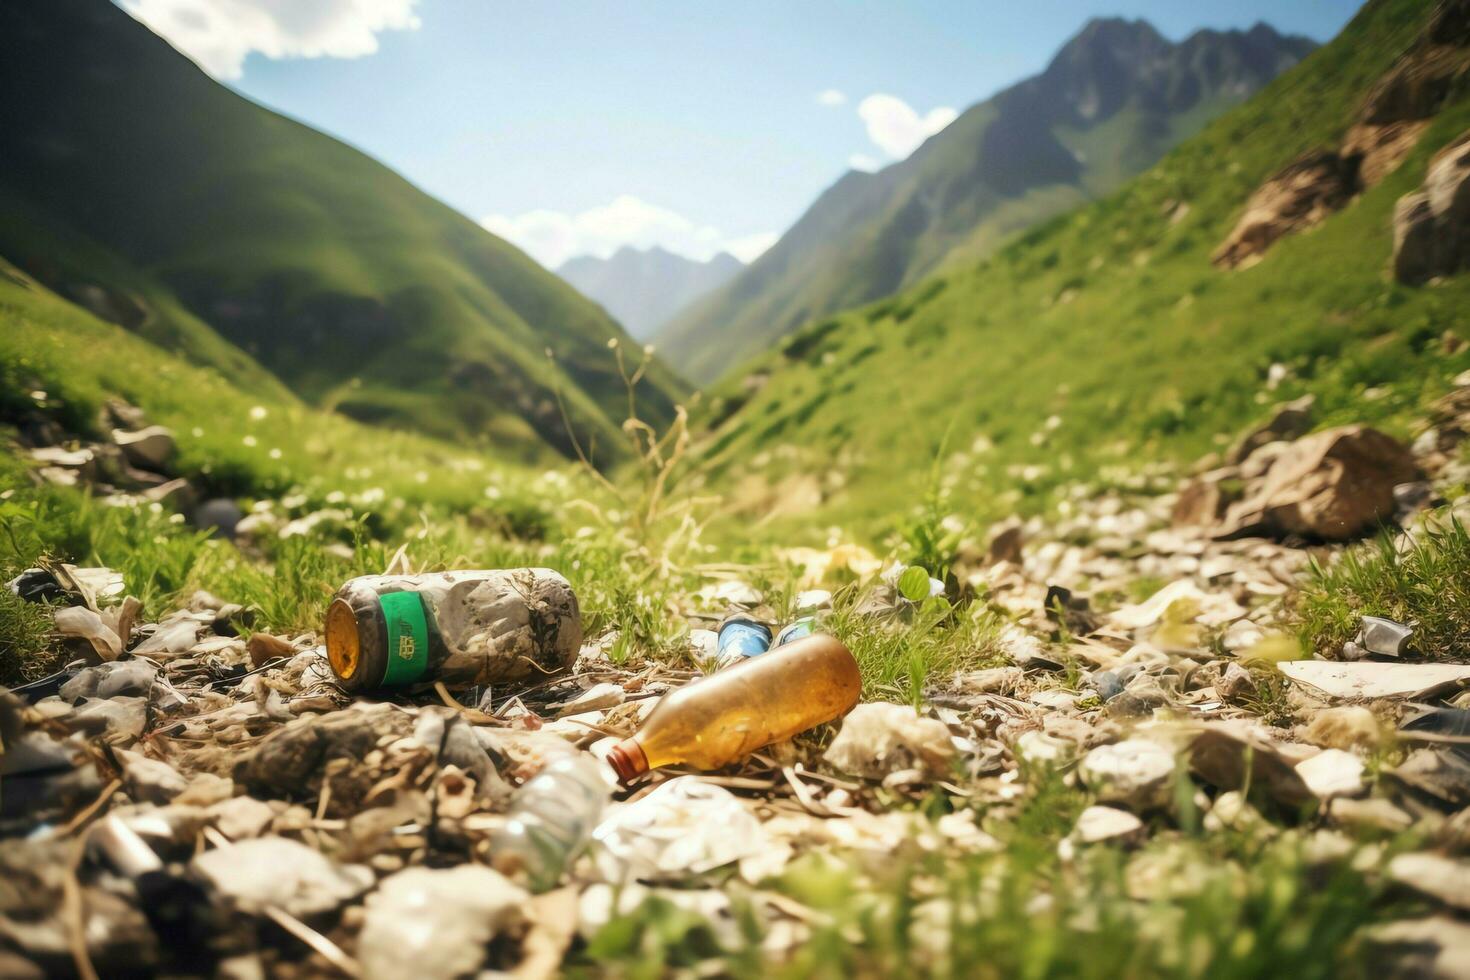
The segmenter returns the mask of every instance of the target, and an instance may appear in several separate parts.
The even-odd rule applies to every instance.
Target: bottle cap
[[[361,664],[362,652],[357,618],[351,604],[345,599],[337,598],[330,605],[325,623],[326,644],[329,663],[337,677],[345,681],[354,679]]]
[[[646,754],[635,738],[628,738],[619,742],[609,750],[607,760],[622,783],[626,784],[639,775],[650,770]]]

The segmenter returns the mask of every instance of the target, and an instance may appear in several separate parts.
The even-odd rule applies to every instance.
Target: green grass
[[[50,648],[51,612],[46,605],[25,601],[3,586],[24,568],[13,562],[0,562],[0,685],[10,686],[43,677],[59,666],[59,655]]]
[[[1192,461],[1270,410],[1271,402],[1314,392],[1320,425],[1367,421],[1407,438],[1411,421],[1470,361],[1470,352],[1446,355],[1438,340],[1447,331],[1464,333],[1470,277],[1460,276],[1428,289],[1398,285],[1388,278],[1393,203],[1421,183],[1429,156],[1470,125],[1470,105],[1462,99],[1443,111],[1399,170],[1316,230],[1279,242],[1254,269],[1219,271],[1208,261],[1257,185],[1302,150],[1336,141],[1352,121],[1363,95],[1416,33],[1431,5],[1420,0],[1375,0],[1334,40],[1243,106],[1218,119],[1113,196],[1037,228],[984,261],[946,270],[942,291],[923,284],[876,305],[811,324],[783,346],[734,371],[704,399],[701,418],[712,426],[700,446],[713,484],[755,475],[776,483],[789,472],[837,466],[847,479],[824,510],[823,522],[863,527],[878,537],[897,529],[920,507],[934,457],[943,458],[945,509],[973,521],[1051,510],[1074,485],[1129,481],[1156,461]],[[1275,392],[1263,392],[1271,364],[1286,364],[1293,376]],[[746,375],[766,372],[770,379],[753,396],[743,388]],[[799,541],[810,522],[789,520],[777,527]],[[820,408],[804,414],[801,407],[820,395]],[[1180,202],[1189,206],[1182,220],[1171,219]]]
[[[1463,660],[1470,645],[1470,533],[1457,518],[1438,524],[1414,541],[1385,536],[1370,544],[1347,550],[1326,563],[1315,562],[1295,610],[1304,647],[1322,656],[1335,656],[1343,644],[1357,633],[1362,615],[1373,615],[1415,625],[1413,645],[1416,654],[1430,660]]]
[[[246,391],[234,378],[182,360],[112,324],[101,321],[37,286],[26,287],[0,278],[0,424],[37,412],[78,435],[99,437],[98,416],[108,397],[119,397],[144,409],[151,421],[171,427],[180,447],[175,469],[194,480],[206,496],[284,496],[301,493],[319,505],[335,490],[370,506],[384,519],[401,524],[414,521],[414,508],[428,503],[452,507],[470,516],[503,513],[523,523],[534,518],[524,510],[535,498],[528,485],[534,474],[525,464],[543,461],[551,454],[534,451],[528,460],[509,453],[496,462],[481,452],[411,434],[370,427],[310,407],[280,390]],[[39,404],[32,394],[38,391],[46,394]]]
[[[945,602],[925,603],[909,609],[900,620],[858,613],[866,591],[849,588],[836,594],[832,613],[823,620],[823,627],[843,641],[854,654],[863,677],[864,700],[890,700],[922,707],[927,690],[958,672],[1007,663],[997,641],[1005,621],[980,603],[956,611]]]

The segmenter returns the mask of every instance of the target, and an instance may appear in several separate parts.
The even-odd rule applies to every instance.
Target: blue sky
[[[578,253],[606,254],[621,244],[661,245],[701,259],[727,247],[748,259],[796,219],[818,194],[852,165],[870,169],[902,157],[957,111],[1044,67],[1056,50],[1092,16],[1143,17],[1175,40],[1201,27],[1244,28],[1262,19],[1281,30],[1327,40],[1352,16],[1357,0],[1034,0],[1030,3],[824,0],[620,0],[585,0],[118,0],[218,78],[253,99],[331,133],[371,153],[465,214],[512,239],[550,266]]]

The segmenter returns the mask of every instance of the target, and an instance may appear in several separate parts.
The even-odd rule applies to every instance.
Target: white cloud
[[[643,250],[656,245],[669,251],[704,262],[721,251],[729,251],[745,262],[761,253],[779,236],[770,232],[730,238],[711,225],[701,225],[672,210],[649,203],[633,195],[621,195],[610,202],[575,214],[545,209],[529,211],[516,216],[489,215],[480,222],[488,230],[516,244],[549,269],[555,269],[571,257],[586,254],[607,257],[625,244]]]
[[[848,164],[851,169],[866,172],[874,172],[882,167],[882,163],[870,155],[863,153],[853,153],[848,160]]]
[[[935,107],[922,117],[902,99],[885,93],[876,93],[865,97],[856,110],[865,124],[869,138],[890,156],[900,160],[909,156],[925,139],[941,130],[957,118],[958,113],[951,107]]]
[[[820,105],[829,107],[833,107],[843,105],[847,100],[846,95],[840,90],[831,88],[821,91],[816,97],[816,102]]]
[[[273,59],[333,57],[356,58],[377,51],[377,33],[389,30],[416,30],[421,23],[413,10],[419,0],[119,0],[122,7],[216,78],[239,79],[245,60],[252,51]]]
[[[749,264],[771,247],[781,236],[775,232],[764,232],[739,237],[728,240],[722,249],[728,252],[744,263]]]

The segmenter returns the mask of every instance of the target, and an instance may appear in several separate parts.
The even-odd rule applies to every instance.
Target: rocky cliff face
[[[1239,222],[1211,258],[1217,265],[1231,269],[1255,264],[1276,240],[1314,226],[1398,168],[1442,108],[1470,87],[1470,1],[1442,0],[1423,32],[1368,93],[1354,122],[1338,147],[1313,150],[1287,165],[1253,194]],[[1457,268],[1459,248],[1445,206],[1435,210],[1426,197],[1402,202],[1395,223],[1395,266],[1401,280],[1416,281]],[[1453,177],[1442,167],[1438,176],[1441,198]]]

